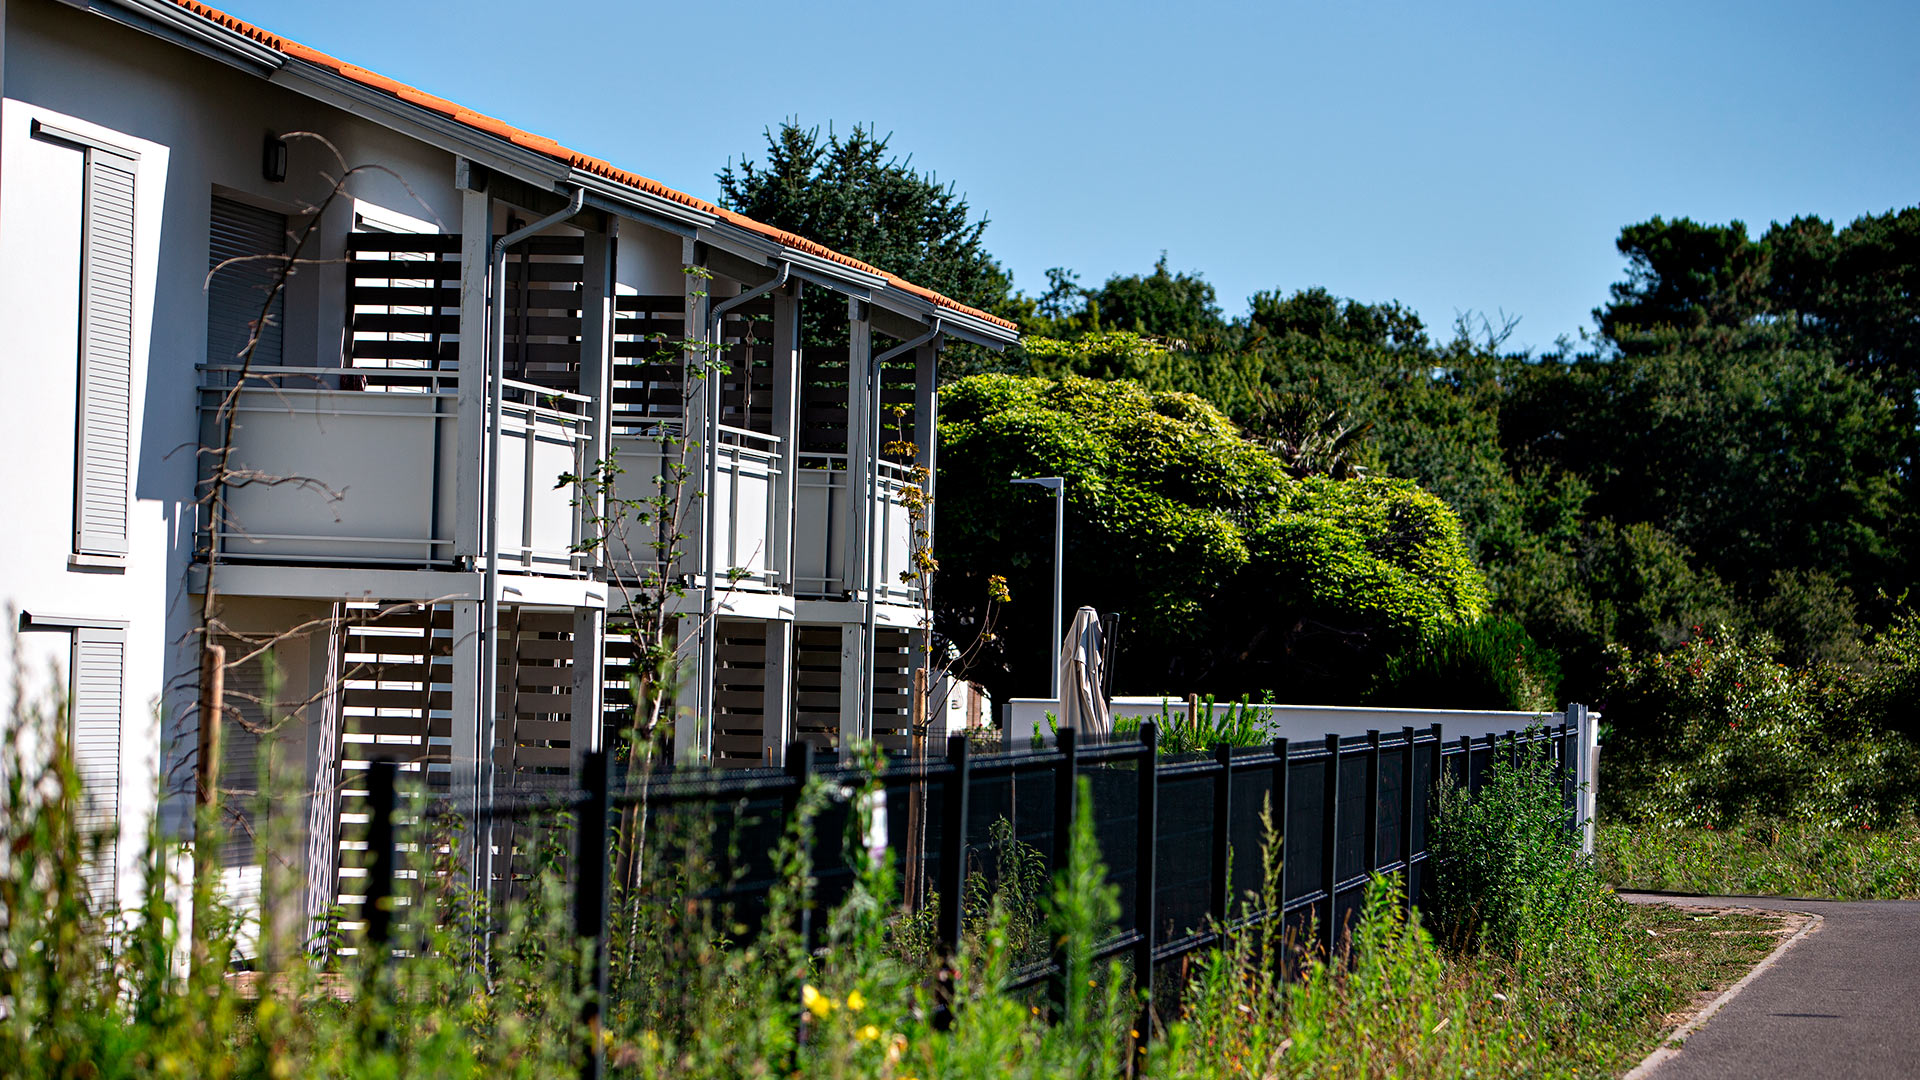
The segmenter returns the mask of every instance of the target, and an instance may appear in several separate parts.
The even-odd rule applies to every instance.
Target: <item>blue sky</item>
[[[1094,285],[1116,272],[1145,272],[1164,249],[1173,268],[1203,272],[1231,316],[1254,291],[1323,285],[1340,296],[1407,303],[1443,332],[1463,310],[1520,316],[1513,343],[1540,346],[1584,327],[1623,267],[1612,243],[1621,226],[1659,214],[1764,226],[1805,212],[1843,221],[1920,201],[1920,5],[1885,3],[1306,3],[732,4],[418,2],[226,0],[232,14],[701,196],[716,197],[715,171],[729,159],[760,150],[762,129],[790,116],[810,125],[869,123],[992,217],[986,243],[1028,293],[1042,290],[1047,267],[1069,266]]]

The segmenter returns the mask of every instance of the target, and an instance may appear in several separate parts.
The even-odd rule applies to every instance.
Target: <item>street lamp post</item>
[[[1054,579],[1052,621],[1054,632],[1049,638],[1054,651],[1049,651],[1054,660],[1050,665],[1050,695],[1056,702],[1061,698],[1059,666],[1057,655],[1058,637],[1063,630],[1064,477],[1053,477],[1017,479],[1010,482],[1017,485],[1032,485],[1051,490],[1054,494],[1056,517],[1054,556]]]

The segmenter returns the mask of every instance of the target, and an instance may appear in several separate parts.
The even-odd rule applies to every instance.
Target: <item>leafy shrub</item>
[[[1470,624],[1445,627],[1421,644],[1389,658],[1369,694],[1369,703],[1386,706],[1541,712],[1554,709],[1560,679],[1558,659],[1552,651],[1538,644],[1516,619],[1495,615]]]
[[[1450,781],[1441,787],[1439,812],[1430,836],[1430,853],[1437,871],[1425,899],[1427,913],[1440,937],[1459,950],[1485,948],[1506,955],[1529,954],[1536,957],[1594,944],[1584,937],[1606,923],[1604,907],[1612,902],[1589,859],[1583,855],[1565,804],[1557,765],[1529,752],[1515,765],[1498,754],[1480,790],[1472,792]]]
[[[988,575],[1006,573],[1016,598],[1051,594],[1053,507],[1007,486],[1012,478],[1058,474],[1066,479],[1065,587],[1069,595],[1126,619],[1115,669],[1118,692],[1162,692],[1170,686],[1205,684],[1230,697],[1284,684],[1295,701],[1350,699],[1387,654],[1442,628],[1478,619],[1487,602],[1484,581],[1470,559],[1457,518],[1440,500],[1406,480],[1293,480],[1276,456],[1251,442],[1216,408],[1192,394],[1151,392],[1134,382],[979,375],[957,381],[943,391],[940,475],[943,573],[963,580],[942,588],[941,630],[962,638],[975,614],[956,598],[978,596]],[[1005,629],[1005,658],[1046,656],[1043,619],[1011,619]],[[1024,687],[1006,671],[982,674],[997,697],[1012,696]]]
[[[1891,820],[1914,805],[1913,779],[1920,760],[1911,741],[1877,736],[1857,690],[1844,672],[1830,668],[1793,669],[1775,659],[1771,638],[1743,638],[1722,630],[1669,651],[1636,657],[1617,650],[1606,682],[1605,717],[1611,728],[1603,755],[1601,796],[1608,814],[1651,823],[1725,826],[1749,817],[1776,817],[1840,825]],[[1883,686],[1898,686],[1902,640],[1896,633],[1884,646],[1890,662]]]

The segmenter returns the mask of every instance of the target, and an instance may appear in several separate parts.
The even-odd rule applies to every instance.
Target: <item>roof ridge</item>
[[[552,140],[278,35],[194,0],[173,0],[180,8],[293,58],[330,69],[345,78],[445,116],[461,124],[563,162],[572,167],[637,190],[676,202],[775,240],[785,246],[883,278],[888,284],[941,306],[974,316],[995,325],[1017,331],[1016,323],[965,304],[800,235],[764,223],[572,149]]]

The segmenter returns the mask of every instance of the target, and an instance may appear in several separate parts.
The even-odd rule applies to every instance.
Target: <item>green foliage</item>
[[[1272,737],[1265,719],[1264,707],[1273,704],[1273,693],[1263,694],[1262,704],[1256,705],[1246,696],[1217,708],[1213,694],[1199,698],[1198,707],[1190,719],[1186,710],[1163,701],[1156,725],[1158,732],[1157,751],[1161,754],[1185,754],[1203,752],[1219,746],[1248,747],[1266,745]],[[1143,721],[1138,717],[1115,717],[1112,731],[1116,737],[1137,737]]]
[[[1213,286],[1196,274],[1169,272],[1166,255],[1163,251],[1150,275],[1114,275],[1091,298],[1090,310],[1096,314],[1100,325],[1190,343],[1206,340],[1224,330]]]
[[[1067,478],[1066,593],[1126,619],[1115,689],[1156,692],[1202,682],[1230,696],[1284,684],[1296,700],[1356,695],[1380,656],[1446,626],[1476,619],[1486,605],[1486,589],[1467,553],[1458,522],[1442,503],[1407,480],[1294,480],[1272,454],[1248,441],[1218,410],[1190,394],[1156,393],[1130,382],[979,375],[950,385],[942,401],[941,547],[945,572],[963,580],[944,597],[978,595],[966,582],[1006,568],[1015,597],[1051,593],[1051,504],[1008,486],[1015,477],[1058,475]],[[1011,619],[1003,659],[1021,666],[1044,654],[1042,621]],[[949,600],[939,613],[942,630],[957,638],[968,635],[970,610]],[[1026,688],[1018,671],[982,674],[998,698]]]
[[[1633,656],[1618,652],[1606,688],[1606,781],[1600,793],[1611,814],[1646,823],[1725,826],[1757,815],[1851,826],[1891,820],[1912,809],[1920,755],[1911,741],[1874,731],[1855,678],[1832,668],[1790,668],[1778,660],[1772,640],[1743,638],[1722,629],[1665,653]]]
[[[1603,822],[1596,835],[1603,875],[1619,887],[1715,896],[1764,895],[1851,900],[1920,899],[1920,826],[1910,819],[1887,828],[1847,827],[1763,818],[1734,826],[1687,828],[1627,822]]]
[[[1559,661],[1552,651],[1536,643],[1519,621],[1505,616],[1491,616],[1470,624],[1448,627],[1407,651],[1389,657],[1369,695],[1369,703],[1383,706],[1542,712],[1556,708],[1559,679]]]
[[[1563,951],[1595,948],[1598,942],[1581,939],[1608,924],[1599,914],[1613,899],[1607,895],[1571,826],[1557,766],[1539,754],[1523,751],[1517,764],[1497,753],[1480,789],[1471,793],[1456,783],[1442,785],[1438,815],[1430,834],[1429,851],[1437,868],[1426,911],[1443,940],[1460,949],[1485,948],[1504,955],[1528,955],[1538,960]]]

